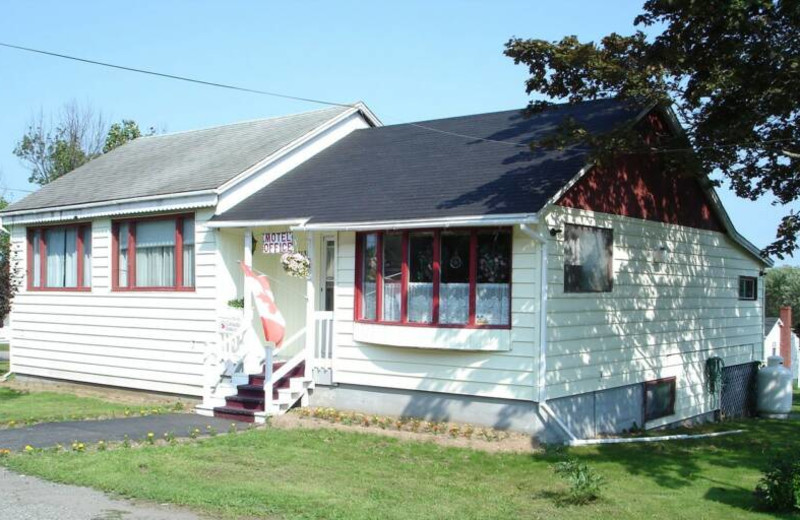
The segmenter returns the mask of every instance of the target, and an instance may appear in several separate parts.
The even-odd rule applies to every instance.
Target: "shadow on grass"
[[[800,422],[752,419],[705,426],[697,429],[687,430],[688,433],[701,433],[745,428],[745,433],[713,438],[655,443],[608,445],[598,445],[597,454],[589,457],[598,462],[611,462],[622,465],[632,474],[650,478],[663,487],[678,488],[690,485],[701,476],[703,468],[708,466],[733,469],[744,468],[762,471],[766,462],[772,454],[800,448]]]
[[[0,403],[4,402],[8,402],[10,400],[26,396],[27,392],[15,390],[8,388],[0,388]]]
[[[751,490],[730,488],[728,487],[711,487],[704,496],[704,499],[731,506],[750,511],[756,511],[754,492]]]

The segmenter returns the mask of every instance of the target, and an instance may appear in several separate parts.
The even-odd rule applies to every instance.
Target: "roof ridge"
[[[317,113],[326,111],[330,111],[335,109],[356,108],[355,106],[334,106],[308,111],[272,117],[261,118],[257,118],[210,126],[186,130],[157,134],[142,136],[138,139],[148,139],[173,136],[218,129],[233,126],[266,121],[275,121]]]
[[[520,108],[515,108],[485,112],[444,117],[440,118],[412,121],[401,123],[396,123],[383,126],[379,128],[388,128],[407,125],[419,125],[427,123],[432,123],[444,121],[450,121],[459,119],[472,118],[478,116],[483,116],[497,114],[516,112],[522,112],[526,110],[527,106]],[[612,101],[625,102],[625,100],[618,100],[614,98],[601,98],[603,99],[583,100],[574,104],[567,101],[554,103],[549,107],[567,107],[591,103],[608,102]]]

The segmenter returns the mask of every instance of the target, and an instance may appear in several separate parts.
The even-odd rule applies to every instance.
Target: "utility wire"
[[[37,49],[31,48],[0,42],[0,46],[13,49],[71,60],[95,65],[171,79],[220,88],[294,100],[331,106],[352,107],[352,105],[339,103],[316,99],[290,95],[274,92],[248,88],[227,84],[213,82],[181,76],[103,62]]]
[[[171,74],[125,66],[48,51],[0,42],[1,47],[55,57],[95,65],[132,72],[208,86],[243,92],[331,106],[354,108],[354,105],[279,93],[202,80]],[[517,147],[530,147],[527,143],[493,139],[457,133],[431,127],[418,123],[402,123],[407,125],[441,134],[487,142],[497,143]],[[765,144],[792,141],[791,138],[765,141],[757,143],[723,144],[710,147],[663,149],[647,150],[651,153],[679,153],[695,151],[703,149],[715,149],[731,147],[761,146]],[[8,190],[12,191],[27,191],[25,190]]]

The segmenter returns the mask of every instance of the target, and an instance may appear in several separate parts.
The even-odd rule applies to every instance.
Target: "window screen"
[[[607,229],[566,224],[565,229],[564,260],[564,291],[570,293],[599,292],[610,292],[612,288],[613,256],[613,230]]]

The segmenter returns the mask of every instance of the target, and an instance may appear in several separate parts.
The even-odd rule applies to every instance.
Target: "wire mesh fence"
[[[722,379],[721,400],[720,405],[722,420],[746,417],[752,417],[756,415],[756,378],[759,365],[758,361],[744,364],[730,366],[723,368]]]

